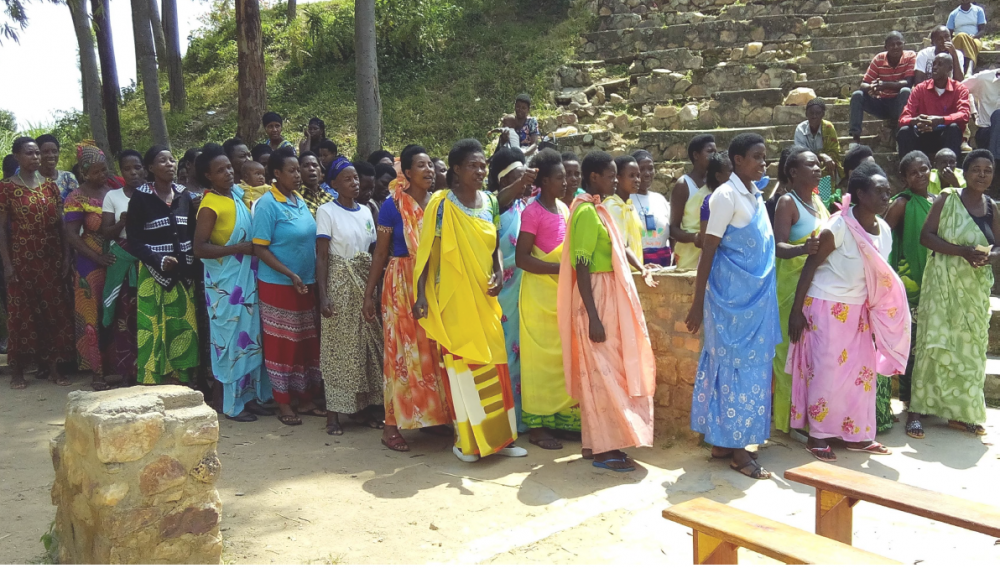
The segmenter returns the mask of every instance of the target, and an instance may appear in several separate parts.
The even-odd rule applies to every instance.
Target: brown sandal
[[[302,419],[297,415],[293,414],[291,415],[278,415],[278,420],[283,424],[287,426],[297,426],[302,424]]]
[[[389,437],[388,442],[383,438],[379,438],[382,445],[391,450],[399,452],[409,452],[410,449],[405,439],[397,432]]]

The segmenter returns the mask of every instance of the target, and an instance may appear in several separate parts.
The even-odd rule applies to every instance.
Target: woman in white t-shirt
[[[844,199],[845,209],[828,221],[820,234],[818,252],[808,258],[800,276],[788,322],[788,337],[792,343],[784,370],[792,375],[791,427],[799,429],[808,426],[809,434],[806,449],[820,461],[835,461],[836,457],[829,444],[830,439],[842,439],[848,450],[881,455],[892,453],[876,440],[876,374],[892,375],[904,371],[909,353],[910,319],[904,286],[887,261],[892,247],[891,229],[880,217],[888,208],[890,187],[886,174],[877,165],[862,165],[852,173],[848,186],[851,196]]]
[[[363,314],[364,293],[372,260],[371,253],[377,236],[371,209],[356,202],[360,189],[359,177],[354,167],[349,165],[338,172],[329,184],[338,194],[337,200],[321,205],[316,214],[316,274],[320,309],[322,314],[320,364],[324,382],[327,405],[327,434],[340,436],[343,432],[338,414],[343,413],[374,428],[382,428],[381,421],[374,416],[373,409],[383,406],[383,330],[379,320],[367,321]]]
[[[672,255],[669,243],[670,231],[670,205],[663,195],[650,189],[655,173],[654,161],[651,154],[645,150],[638,150],[632,154],[639,166],[640,180],[638,191],[632,196],[633,207],[638,214],[642,225],[642,236],[643,262],[647,265],[670,266]]]

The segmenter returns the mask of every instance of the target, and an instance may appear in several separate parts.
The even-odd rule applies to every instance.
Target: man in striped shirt
[[[860,143],[863,119],[866,112],[884,120],[897,121],[907,103],[912,85],[915,70],[916,52],[904,50],[904,38],[900,32],[892,31],[885,40],[885,50],[874,57],[862,81],[861,89],[853,93],[851,98],[849,132],[855,143]]]

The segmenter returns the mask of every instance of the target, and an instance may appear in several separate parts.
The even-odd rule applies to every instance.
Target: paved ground
[[[603,473],[579,458],[579,444],[551,453],[530,445],[527,459],[491,458],[466,466],[452,457],[447,440],[412,433],[410,454],[393,453],[379,445],[378,433],[356,425],[340,438],[326,436],[321,418],[308,418],[302,427],[285,427],[274,418],[243,425],[223,420],[219,447],[224,469],[219,488],[224,505],[225,561],[233,563],[618,563],[629,562],[685,564],[691,563],[690,531],[660,518],[661,509],[701,495],[808,530],[813,528],[813,491],[778,477],[758,483],[729,470],[723,462],[709,460],[707,449],[687,446],[658,447],[632,452],[643,467],[630,475]],[[35,381],[24,391],[8,391],[5,376],[0,381],[0,512],[0,563],[24,563],[39,559],[43,550],[38,541],[55,515],[49,497],[52,475],[47,443],[60,429],[66,389]],[[936,423],[928,423],[926,440],[906,438],[900,425],[882,439],[896,453],[874,458],[841,451],[840,466],[1000,506],[997,484],[1000,454],[990,442],[1000,431],[1000,410],[989,410],[988,438],[979,440]],[[1000,565],[1000,547],[992,538],[863,503],[855,511],[855,545],[907,563],[928,562]],[[810,455],[787,437],[779,436],[761,450],[761,461],[776,473],[810,461]],[[768,559],[742,551],[743,563],[769,563]]]

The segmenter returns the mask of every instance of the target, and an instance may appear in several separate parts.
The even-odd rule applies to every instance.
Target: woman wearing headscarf
[[[842,209],[824,227],[820,235],[819,251],[807,260],[800,277],[788,323],[788,333],[791,343],[785,370],[792,374],[791,427],[809,429],[806,449],[821,461],[835,461],[836,457],[829,444],[830,439],[843,439],[847,450],[882,455],[892,453],[875,439],[877,432],[876,412],[877,372],[888,376],[901,372],[905,368],[910,346],[910,319],[905,290],[901,281],[887,261],[891,248],[891,230],[878,215],[884,214],[889,202],[890,185],[883,171],[877,165],[865,165],[852,172]]]
[[[254,206],[252,233],[255,254],[261,259],[258,268],[258,285],[263,337],[264,362],[279,409],[278,419],[285,425],[302,425],[300,415],[326,417],[326,412],[317,407],[313,398],[319,394],[322,377],[319,368],[320,346],[315,273],[315,256],[316,222],[298,190],[301,186],[301,173],[297,159],[291,149],[283,149],[271,154],[266,176],[275,181],[270,191],[262,196]]]
[[[183,186],[173,183],[177,164],[170,150],[162,146],[152,146],[143,157],[148,182],[136,189],[129,203],[126,219],[129,252],[142,262],[137,277],[138,383],[149,385],[177,381],[189,384],[194,378],[199,362],[199,343],[195,304],[195,279],[199,277],[192,248],[192,238],[195,226],[195,209],[190,195]]]
[[[773,361],[774,388],[773,397],[773,420],[775,428],[786,433],[790,433],[790,410],[792,390],[792,377],[785,369],[789,346],[787,325],[802,269],[810,255],[816,254],[819,249],[819,231],[829,217],[828,211],[815,191],[823,172],[818,156],[803,146],[793,146],[785,160],[786,193],[779,198],[776,205],[774,225],[778,304],[783,340],[776,348],[776,354]]]
[[[401,153],[401,177],[393,187],[391,196],[379,211],[377,244],[364,295],[363,313],[368,321],[376,321],[376,291],[379,281],[383,282],[381,301],[382,327],[385,339],[383,364],[385,421],[382,443],[391,450],[405,452],[409,447],[399,430],[431,428],[438,432],[445,432],[452,419],[441,369],[441,354],[438,345],[428,337],[414,316],[414,266],[424,219],[424,211],[430,200],[436,177],[435,166],[421,146],[410,146]]]
[[[317,117],[314,117],[309,120],[307,127],[303,133],[303,137],[298,144],[299,154],[300,156],[307,152],[318,154],[321,142],[326,139],[325,126],[325,122]]]
[[[349,161],[331,170],[330,184],[338,193],[336,200],[321,206],[317,212],[316,259],[319,304],[322,316],[320,365],[323,375],[327,405],[327,434],[343,435],[339,414],[345,414],[375,429],[382,428],[382,422],[375,415],[372,407],[383,405],[383,337],[381,325],[363,317],[364,292],[371,265],[371,249],[376,240],[375,226],[370,210],[356,202],[360,186],[356,170]]]
[[[11,369],[11,389],[25,389],[24,368],[37,362],[41,375],[47,367],[49,379],[62,387],[73,383],[58,372],[57,363],[72,358],[74,349],[72,309],[68,302],[67,278],[71,269],[70,254],[63,232],[62,201],[55,183],[38,173],[41,161],[39,147],[32,138],[22,137],[14,140],[12,149],[20,171],[0,183],[0,227],[7,227],[0,235],[0,249],[8,295],[9,320],[8,364]]]
[[[614,191],[618,171],[610,155],[603,152],[591,152],[582,161],[583,186],[587,193],[574,199],[560,263],[557,309],[566,387],[569,396],[579,401],[582,415],[582,442],[585,453],[593,453],[593,466],[617,472],[633,471],[636,465],[623,450],[627,448],[651,446],[653,438],[653,396],[655,389],[655,362],[642,310],[629,265],[641,271],[648,286],[655,286],[648,271],[626,246],[603,200]]]
[[[90,370],[92,374],[92,388],[96,391],[106,390],[108,385],[104,377],[108,343],[103,336],[100,315],[107,267],[113,263],[115,257],[105,252],[105,239],[101,232],[104,199],[109,189],[107,185],[108,168],[103,152],[95,146],[82,145],[77,148],[77,161],[82,178],[79,188],[71,192],[65,200],[64,209],[65,238],[75,252],[74,275],[75,325],[78,366],[81,370]]]
[[[135,384],[137,371],[137,281],[139,262],[128,250],[126,225],[128,206],[137,189],[145,183],[146,175],[142,155],[128,148],[120,153],[118,161],[124,184],[122,188],[110,190],[105,196],[102,209],[102,234],[109,244],[108,252],[115,259],[107,269],[103,295],[102,326],[111,331],[108,366],[110,373],[120,375],[125,385]]]
[[[922,419],[928,414],[948,419],[949,426],[979,436],[985,435],[986,410],[984,390],[990,321],[990,291],[995,279],[989,263],[1000,256],[1000,248],[996,247],[996,237],[1000,232],[1000,210],[988,194],[994,175],[995,158],[988,150],[978,149],[969,153],[964,163],[966,189],[947,188],[936,198],[921,233],[921,243],[931,251],[923,273],[910,413],[907,419],[906,433],[913,438],[924,438]]]
[[[415,269],[416,301],[414,311],[429,338],[441,345],[456,419],[456,441],[453,451],[460,460],[470,462],[492,454],[519,457],[528,454],[525,450],[512,445],[517,437],[513,395],[507,369],[508,363],[501,320],[503,313],[496,298],[503,285],[503,266],[499,247],[500,213],[496,197],[480,190],[486,175],[486,162],[481,144],[472,138],[456,142],[449,154],[449,176],[454,182],[454,189],[435,193],[426,208],[434,222],[423,224]]]
[[[207,144],[195,162],[193,174],[206,190],[199,209],[194,239],[194,252],[203,264],[205,293],[209,323],[209,352],[214,378],[222,386],[223,412],[227,418],[242,422],[256,421],[258,415],[273,415],[272,411],[264,409],[261,404],[272,399],[271,385],[263,368],[262,344],[254,251],[250,236],[252,225],[250,212],[242,200],[242,190],[234,183],[232,166],[220,145]]]
[[[580,439],[581,421],[579,404],[567,394],[557,313],[557,298],[560,264],[570,209],[561,200],[563,193],[568,191],[562,157],[556,150],[545,149],[534,156],[530,165],[538,171],[539,196],[524,209],[515,257],[518,267],[523,271],[519,302],[522,381],[522,421],[530,429],[529,442],[544,449],[557,450],[563,447],[556,437]]]

